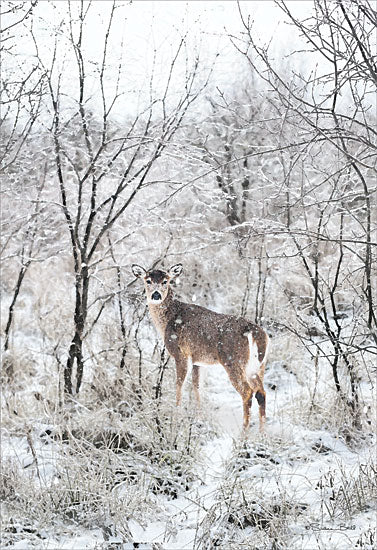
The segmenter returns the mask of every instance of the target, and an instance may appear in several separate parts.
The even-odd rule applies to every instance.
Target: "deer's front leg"
[[[181,402],[182,392],[182,387],[187,373],[188,367],[188,363],[187,358],[181,357],[175,358],[176,366],[176,405],[179,406]]]
[[[197,365],[193,365],[192,374],[192,379],[193,387],[196,403],[197,408],[200,409],[200,398],[199,387],[199,383],[200,375],[199,377],[200,371],[200,367]]]

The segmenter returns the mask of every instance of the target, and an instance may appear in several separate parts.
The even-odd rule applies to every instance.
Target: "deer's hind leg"
[[[263,379],[260,374],[253,374],[250,379],[250,383],[251,387],[259,406],[259,428],[260,432],[264,432],[264,427],[266,416],[266,393],[264,389],[263,383]]]
[[[250,412],[253,394],[253,390],[246,378],[241,369],[237,371],[235,368],[224,365],[227,372],[230,380],[232,384],[237,391],[240,395],[242,399],[243,405],[243,427],[245,430],[249,427],[250,421]]]
[[[263,432],[266,418],[266,394],[262,385],[260,389],[255,393],[255,396],[258,402],[259,408],[259,428],[260,432]]]
[[[251,388],[249,388],[248,393],[247,393],[242,396],[243,402],[243,427],[245,431],[249,428],[250,420],[250,414],[253,395]]]

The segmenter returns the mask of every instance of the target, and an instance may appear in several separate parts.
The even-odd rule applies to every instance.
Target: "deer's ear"
[[[132,271],[135,276],[139,278],[146,275],[146,270],[142,267],[136,264],[133,264],[132,267]]]
[[[172,279],[178,277],[181,273],[183,269],[182,263],[181,265],[180,263],[171,267],[168,272],[170,278]]]

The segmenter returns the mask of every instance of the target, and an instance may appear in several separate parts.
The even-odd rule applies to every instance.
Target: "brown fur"
[[[189,362],[193,364],[193,384],[196,398],[199,403],[199,364],[222,364],[227,372],[231,382],[243,399],[244,428],[249,427],[251,401],[254,393],[258,398],[260,417],[260,427],[262,431],[265,418],[265,395],[263,380],[268,340],[266,332],[260,327],[243,318],[217,313],[197,305],[185,303],[175,299],[169,284],[171,279],[180,273],[179,263],[167,272],[156,270],[148,272],[136,265],[134,271],[136,276],[143,276],[152,319],[170,354],[175,359],[177,379],[176,395],[177,405],[181,400],[182,386],[186,376]],[[246,371],[250,352],[247,334],[251,334],[253,342],[257,345],[259,368],[252,376]],[[161,296],[161,301],[154,303],[153,297],[156,292]]]

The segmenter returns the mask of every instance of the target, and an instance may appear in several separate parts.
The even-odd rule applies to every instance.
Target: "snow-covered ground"
[[[376,522],[376,441],[372,429],[365,430],[364,437],[350,443],[324,425],[316,428],[304,416],[300,422],[300,411],[305,411],[304,402],[307,389],[294,371],[290,372],[282,362],[272,361],[265,377],[268,403],[266,432],[262,436],[258,431],[257,403],[253,403],[251,428],[248,437],[244,438],[241,431],[242,412],[241,399],[231,386],[224,370],[219,367],[208,369],[204,376],[202,413],[198,416],[192,414],[189,388],[186,386],[182,415],[187,415],[200,436],[200,447],[192,467],[190,482],[169,495],[162,492],[150,495],[150,502],[132,516],[126,506],[123,512],[126,518],[123,533],[114,532],[111,515],[104,510],[97,528],[92,521],[90,527],[76,518],[70,521],[42,525],[31,518],[10,514],[6,497],[3,509],[3,547],[22,550],[30,548],[52,549],[159,548],[166,550],[178,550],[222,548],[284,548],[297,549],[373,549],[377,542],[374,533]],[[48,489],[53,493],[61,478],[60,462],[67,459],[67,450],[53,437],[56,426],[34,419],[32,427],[18,435],[11,429],[3,427],[2,442],[2,465],[35,487],[29,495],[38,495],[38,488]],[[9,500],[9,487],[2,491]],[[123,484],[113,489],[121,494]],[[83,480],[91,473],[82,471]]]

